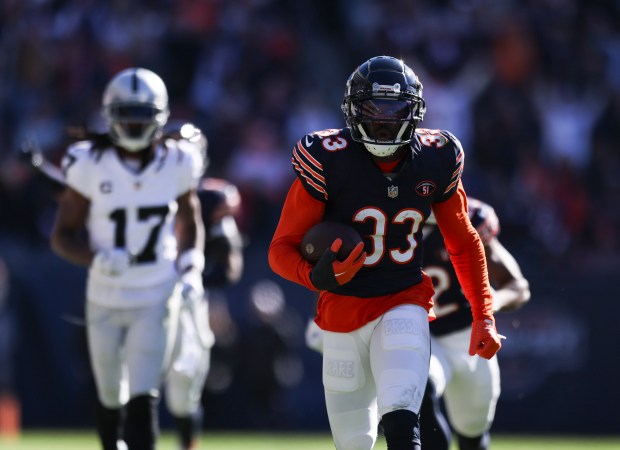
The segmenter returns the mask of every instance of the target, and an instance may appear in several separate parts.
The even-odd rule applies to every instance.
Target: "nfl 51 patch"
[[[432,194],[435,190],[436,189],[436,185],[431,181],[426,180],[419,183],[418,184],[415,188],[416,193],[421,196],[428,196]]]

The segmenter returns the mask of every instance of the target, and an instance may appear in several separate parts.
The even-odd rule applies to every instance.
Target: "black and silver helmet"
[[[422,95],[422,85],[415,73],[402,60],[388,56],[378,56],[370,59],[359,66],[351,75],[347,81],[342,108],[346,123],[350,130],[353,139],[362,143],[371,154],[378,157],[391,156],[398,148],[412,140],[417,123],[423,120],[426,108]]]

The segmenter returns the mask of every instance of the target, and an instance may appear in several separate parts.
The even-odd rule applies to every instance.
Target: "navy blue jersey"
[[[197,191],[201,204],[201,211],[205,232],[205,256],[206,266],[203,272],[203,282],[206,288],[212,288],[224,286],[233,282],[230,277],[232,273],[229,269],[229,255],[241,248],[241,237],[238,233],[236,223],[231,229],[231,224],[226,221],[238,214],[241,200],[238,189],[232,184],[223,179],[211,178],[206,178],[200,181]]]
[[[461,146],[457,139],[447,131],[419,129],[410,145],[411,152],[399,165],[392,176],[386,176],[378,167],[365,147],[352,139],[347,128],[320,131],[307,135],[298,142],[293,151],[292,162],[297,175],[310,195],[326,204],[323,220],[337,221],[353,226],[364,239],[367,256],[364,266],[350,282],[331,291],[338,294],[362,297],[374,297],[401,291],[422,281],[420,247],[422,226],[431,211],[431,203],[447,200],[456,191],[462,172],[464,156]]]
[[[197,194],[200,200],[202,217],[206,233],[206,240],[211,240],[210,231],[211,227],[225,215],[230,215],[235,216],[238,212],[240,201],[240,195],[236,186],[223,179],[215,178],[205,178],[198,184]]]
[[[430,323],[430,330],[433,335],[444,335],[470,326],[472,321],[471,308],[461,289],[454,269],[444,244],[443,238],[437,226],[425,226],[424,231],[424,272],[432,278],[435,290],[434,301],[434,309],[437,319]],[[473,198],[468,198],[469,214],[472,224],[478,232],[484,244],[499,234],[499,223],[496,215],[492,207]]]

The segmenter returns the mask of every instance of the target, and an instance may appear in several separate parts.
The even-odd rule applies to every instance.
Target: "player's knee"
[[[104,387],[98,388],[98,395],[100,403],[106,408],[111,409],[116,409],[121,407],[120,395],[120,391],[117,385],[109,388]]]
[[[370,434],[351,434],[337,439],[335,443],[338,450],[368,450],[372,449],[374,445],[377,437]]]
[[[384,414],[381,421],[388,449],[420,449],[420,434],[419,415],[411,411],[401,409]]]
[[[380,376],[377,385],[378,397],[377,399],[379,411],[382,414],[392,411],[404,409],[418,411],[422,401],[423,391],[426,381],[421,385],[416,381],[422,379],[420,375],[411,370],[403,369],[393,369],[383,372]]]
[[[455,431],[464,436],[481,436],[490,426],[491,420],[486,414],[473,414],[472,412],[471,416],[465,417],[454,418],[453,423]]]
[[[200,407],[200,398],[196,399],[190,399],[185,396],[176,396],[168,396],[166,402],[168,409],[173,416],[178,417],[182,417],[189,416],[195,413]]]
[[[367,409],[361,409],[339,413],[330,412],[329,417],[330,425],[335,444],[338,450],[368,450],[372,449],[376,441],[378,431],[376,416]]]
[[[186,394],[184,396],[185,392],[175,387],[169,385],[165,392],[165,397],[166,405],[171,414],[176,417],[182,417],[188,415],[191,411],[189,407]]]
[[[193,414],[199,409],[201,400],[202,390],[202,383],[198,383],[192,377],[184,375],[180,373],[174,373],[169,379],[166,386],[165,395],[166,405],[171,414],[177,417],[185,417]]]

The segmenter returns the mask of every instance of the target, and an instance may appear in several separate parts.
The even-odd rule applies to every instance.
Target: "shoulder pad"
[[[426,147],[440,149],[453,149],[457,152],[462,152],[462,146],[459,140],[450,132],[446,130],[419,128],[415,129],[415,137],[423,147]]]
[[[94,145],[92,141],[86,140],[80,140],[82,141],[77,141],[71,144],[67,148],[66,153],[70,153],[76,156],[80,154],[84,154],[94,149]]]
[[[450,176],[442,195],[449,196],[455,191],[462,176],[465,155],[461,143],[453,134],[446,130],[436,130],[421,128],[415,130],[415,136],[417,140],[423,148],[438,149],[437,154],[443,164],[450,172]]]
[[[340,129],[328,129],[309,133],[299,140],[293,149],[292,163],[295,170],[296,174],[306,189],[313,197],[321,201],[327,200],[327,185],[324,168],[324,163],[331,153],[344,150],[350,146],[350,142],[344,130]]]
[[[84,164],[86,161],[95,159],[95,154],[93,141],[78,141],[68,146],[66,151],[61,160],[61,167],[66,176],[66,170],[71,166],[75,164]]]
[[[500,231],[499,219],[494,209],[489,205],[481,201],[474,198],[468,197],[467,201],[469,209],[469,214],[472,224],[476,229],[483,243],[486,244],[494,238],[497,237]]]
[[[201,181],[199,188],[199,193],[203,192],[215,198],[216,207],[225,209],[228,214],[234,215],[238,213],[241,202],[241,197],[239,191],[236,186],[226,180],[218,178],[206,178]]]
[[[191,176],[194,180],[198,180],[202,176],[203,168],[203,159],[199,147],[194,143],[184,139],[178,140],[168,139],[165,146],[169,152],[176,155],[176,159],[177,163],[189,167],[191,171]]]

